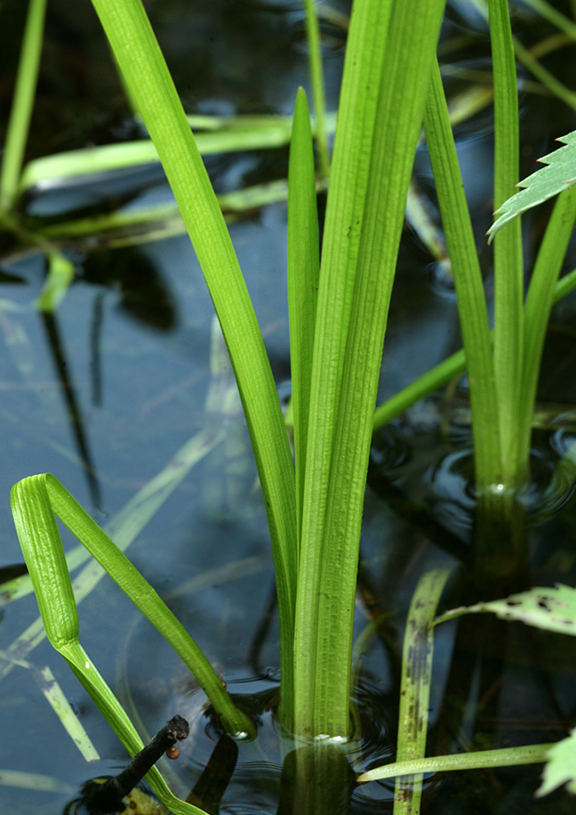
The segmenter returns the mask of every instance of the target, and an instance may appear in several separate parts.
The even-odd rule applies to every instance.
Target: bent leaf
[[[556,140],[565,145],[538,160],[545,166],[518,183],[518,187],[522,189],[504,202],[495,212],[498,217],[488,231],[489,241],[503,226],[514,218],[568,188],[576,182],[576,130],[560,137]]]
[[[576,729],[574,729],[569,736],[551,747],[547,754],[548,759],[543,772],[543,782],[535,794],[538,798],[551,792],[566,783],[568,792],[576,794]]]
[[[435,619],[434,625],[469,613],[492,612],[502,619],[510,621],[519,621],[544,630],[576,636],[576,589],[558,583],[555,588],[547,587],[535,587],[529,591],[516,594],[500,600],[479,603],[469,607],[462,607],[448,612]]]

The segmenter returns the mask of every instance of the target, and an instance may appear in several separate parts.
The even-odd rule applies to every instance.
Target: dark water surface
[[[77,266],[76,280],[53,319],[40,316],[34,305],[46,276],[42,255],[25,251],[8,235],[1,237],[0,304],[0,569],[22,563],[9,509],[9,488],[23,476],[52,471],[101,525],[108,523],[209,420],[223,430],[223,440],[192,469],[128,550],[129,557],[167,601],[241,701],[260,722],[258,741],[240,744],[235,772],[223,795],[220,813],[276,813],[281,790],[282,745],[273,713],[278,682],[278,642],[268,533],[246,429],[230,375],[214,373],[218,343],[210,300],[187,236],[117,250],[80,241],[66,247]],[[394,758],[397,726],[399,659],[406,614],[417,580],[432,566],[452,566],[454,573],[442,606],[456,606],[470,597],[469,557],[475,505],[465,382],[454,394],[433,396],[376,434],[370,468],[359,578],[357,634],[364,632],[371,615],[385,614],[376,636],[355,655],[359,682],[355,691],[362,731],[349,756],[356,772]],[[575,642],[571,639],[481,618],[443,627],[437,634],[428,755],[557,740],[565,736],[576,720]],[[188,113],[290,113],[298,84],[308,84],[303,19],[298,5],[220,1],[211,4],[172,2],[146,4]],[[85,780],[123,768],[126,754],[61,658],[44,642],[0,677],[0,770],[48,775],[63,784],[60,793],[0,785],[1,815],[59,815]],[[176,791],[185,796],[198,779],[221,735],[194,683],[157,634],[107,578],[80,605],[81,642],[144,732],[153,733],[177,712],[191,720],[192,732],[179,761],[167,768]],[[38,94],[27,159],[81,147],[139,138],[90,4],[51,3]],[[531,559],[528,577],[532,585],[574,584],[576,577],[576,519],[572,483],[554,478],[555,465],[574,439],[575,299],[570,296],[555,309],[543,368],[533,458],[534,479],[524,499]],[[451,279],[408,224],[403,239],[384,355],[381,398],[388,397],[460,346]],[[289,394],[285,205],[277,203],[230,227],[282,395]],[[422,811],[441,814],[574,812],[575,802],[562,792],[535,801],[539,767],[435,775],[426,779]],[[36,192],[21,203],[22,217],[34,220],[110,211],[150,194],[168,195],[158,168],[104,179],[96,185],[69,184]],[[491,255],[482,237],[491,219],[491,106],[457,126],[460,155],[489,292]],[[556,100],[522,85],[522,177],[533,171],[535,158],[553,150],[553,138],[574,128],[574,112]],[[463,42],[442,58],[461,71],[490,69],[485,27],[469,2],[449,4],[443,43]],[[286,149],[210,159],[207,163],[218,189],[284,177],[288,168]],[[87,765],[42,695],[39,670],[49,665],[102,758]],[[25,10],[11,0],[0,9],[3,82],[0,95],[5,126]],[[30,596],[1,607],[0,650],[4,653],[38,614]],[[323,25],[329,108],[335,109],[346,34],[336,24]],[[355,788],[349,809],[355,813],[392,812],[393,781]],[[574,48],[552,51],[544,64],[570,87],[576,87]],[[554,32],[524,8],[515,24],[527,46]],[[418,152],[416,180],[437,221],[429,162],[424,149]],[[525,254],[532,261],[545,212],[527,219]],[[469,87],[469,80],[451,76],[445,82],[452,98]],[[216,412],[208,416],[206,399],[219,386]]]

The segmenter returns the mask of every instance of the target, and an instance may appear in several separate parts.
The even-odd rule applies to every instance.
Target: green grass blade
[[[215,709],[222,718],[227,730],[232,733],[251,732],[253,728],[244,715],[235,708],[216,673],[192,638],[150,585],[112,541],[54,476],[46,474],[44,481],[53,511],[67,527],[81,542],[102,567],[175,650],[203,688]]]
[[[429,395],[447,383],[456,376],[466,370],[466,359],[464,349],[460,349],[400,391],[376,409],[374,416],[374,430],[377,430],[409,408],[419,400]],[[576,288],[576,269],[573,269],[559,280],[554,289],[554,304]]]
[[[494,370],[490,332],[482,278],[472,227],[460,171],[439,69],[437,62],[431,79],[424,121],[424,126],[457,294],[461,330],[466,355],[474,438],[476,486],[484,491],[492,484],[500,482],[500,451]]]
[[[540,247],[532,275],[525,305],[525,329],[522,383],[518,422],[519,438],[519,455],[524,458],[524,468],[528,470],[533,414],[543,349],[551,311],[554,301],[554,294],[560,272],[576,220],[576,187],[571,187],[560,194],[555,206]]]
[[[75,675],[106,719],[125,748],[132,757],[145,746],[122,707],[79,642],[77,640],[64,645],[58,649],[69,665]],[[205,811],[176,797],[169,788],[157,767],[152,767],[145,777],[156,796],[175,815],[209,815]]]
[[[76,791],[73,787],[51,776],[44,775],[19,771],[0,769],[0,785],[25,789],[71,795]]]
[[[495,295],[494,318],[494,363],[501,451],[502,480],[509,487],[514,487],[528,475],[517,472],[516,419],[520,394],[521,365],[517,365],[523,354],[523,273],[520,223],[517,219],[498,234],[494,241],[494,275]],[[494,210],[514,193],[518,177],[518,148],[519,141],[517,83],[514,53],[510,24],[508,0],[488,0],[494,88],[495,143],[494,148]]]
[[[33,160],[26,165],[19,184],[19,195],[34,186],[42,185],[49,181],[118,170],[129,167],[156,163],[160,160],[153,142],[146,140],[99,146],[69,151]],[[195,139],[202,156],[239,151],[273,148],[288,144],[290,139],[290,123],[272,120],[268,128],[258,127],[248,131],[233,127],[221,131],[196,134]]]
[[[490,769],[494,767],[503,767],[545,762],[548,751],[553,747],[555,743],[548,743],[507,748],[416,759],[410,761],[396,762],[370,770],[360,775],[356,780],[360,783],[419,773],[430,773],[463,770]]]
[[[392,2],[371,2],[356,2],[348,39],[335,144],[322,256],[319,298],[324,294],[322,307],[318,304],[314,354],[305,483],[304,511],[298,582],[298,601],[294,644],[296,700],[296,732],[310,736],[314,725],[316,674],[319,653],[317,645],[319,602],[323,558],[322,543],[327,511],[327,489],[319,496],[313,485],[328,485],[335,426],[335,414],[342,374],[342,360],[360,238],[359,224],[362,218],[379,88]],[[348,689],[345,681],[346,699],[340,717],[347,717]]]
[[[434,392],[465,371],[466,367],[466,358],[464,349],[460,349],[397,393],[381,405],[377,407],[374,416],[373,427],[376,431],[401,414],[418,401]]]
[[[115,541],[117,546],[123,551],[129,546],[192,468],[217,446],[224,438],[224,430],[207,428],[197,433],[183,445],[162,470],[134,495],[128,502],[104,527],[105,533]],[[28,595],[33,589],[29,575],[24,575],[3,585],[0,595],[0,606]],[[80,545],[68,551],[66,558],[69,572],[74,570],[89,560],[90,556],[84,546]],[[82,593],[84,597],[93,589],[95,584],[89,587],[83,586]],[[4,676],[0,668],[0,679]]]
[[[19,482],[11,490],[11,505],[14,521],[48,639],[56,651],[64,644],[79,638],[79,621],[70,578],[58,529],[46,487],[45,475],[37,475]]]
[[[576,110],[576,93],[561,82],[536,59],[527,48],[522,45],[519,40],[514,39],[514,49],[519,62],[529,71],[553,94],[566,104],[571,110]]]
[[[17,192],[34,101],[43,39],[46,0],[30,0],[18,70],[15,92],[9,120],[0,176],[0,209],[8,211]]]
[[[524,0],[525,3],[532,8],[542,17],[547,20],[569,36],[572,40],[576,41],[576,24],[563,14],[552,7],[549,3],[544,0]]]
[[[432,624],[439,599],[450,573],[449,569],[441,569],[428,572],[420,579],[410,605],[404,638],[399,713],[399,725],[396,762],[414,761],[423,758],[426,750],[430,690],[434,641],[434,631]],[[407,780],[397,780],[395,789],[394,815],[419,815],[422,789],[422,774],[420,773]]]
[[[47,488],[47,477],[39,474],[19,482],[11,490],[11,504],[17,532],[32,580],[47,635],[52,645],[66,660],[131,755],[141,750],[144,745],[123,709],[79,643],[79,626],[76,606],[59,533]],[[169,790],[157,769],[153,768],[147,776],[154,792],[172,811],[188,815],[202,815],[203,811],[177,800]]]
[[[290,348],[293,412],[298,529],[300,539],[304,483],[313,349],[319,276],[319,245],[313,146],[308,107],[304,90],[300,89],[297,94],[290,154],[288,212],[288,295],[290,330]]]
[[[294,470],[280,404],[261,334],[224,219],[192,135],[176,90],[140,0],[92,0],[115,56],[155,145],[173,191],[204,274],[220,321],[236,377],[252,442],[267,513],[275,564],[282,643],[282,670],[286,691],[283,704],[291,699],[292,673],[291,648],[296,590],[297,544]]]
[[[75,269],[74,263],[70,261],[60,252],[50,252],[47,254],[48,270],[48,276],[37,301],[36,305],[40,311],[53,312],[57,309],[62,300],[65,296],[74,279]]]
[[[356,3],[351,23],[334,152],[322,257],[315,339],[295,646],[297,733],[346,737],[349,725],[350,656],[359,538],[373,415],[386,320],[411,169],[422,119],[428,75],[434,54],[444,4],[428,2],[390,4],[370,1]]]
[[[76,605],[62,545],[54,516],[54,512],[81,542],[174,648],[197,678],[230,730],[236,732],[250,730],[251,726],[232,704],[218,677],[185,630],[163,603],[155,592],[115,545],[56,479],[48,474],[26,478],[14,486],[11,495],[12,509],[18,534],[29,571],[48,639],[56,650],[61,651],[62,646],[78,638],[79,625]]]
[[[309,68],[315,115],[320,177],[324,179],[328,177],[330,169],[330,161],[328,145],[326,122],[326,108],[321,44],[319,24],[316,9],[316,4],[314,0],[304,0]]]

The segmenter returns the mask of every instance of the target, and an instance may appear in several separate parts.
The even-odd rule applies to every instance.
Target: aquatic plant
[[[576,193],[571,189],[561,194],[543,240],[524,303],[519,220],[508,224],[495,238],[495,325],[491,336],[480,271],[435,51],[445,4],[431,0],[356,0],[351,23],[334,147],[321,261],[318,255],[316,191],[310,119],[303,91],[296,100],[289,177],[289,290],[295,453],[293,462],[279,400],[264,345],[222,214],[168,70],[140,0],[93,0],[127,87],[161,160],[204,273],[231,358],[251,437],[269,524],[275,567],[280,623],[281,675],[280,721],[286,731],[315,745],[302,755],[302,770],[317,761],[323,774],[350,735],[351,648],[360,529],[381,357],[408,186],[422,121],[428,143],[457,292],[470,389],[479,511],[485,524],[514,523],[517,492],[529,477],[529,448],[535,390],[544,335],[562,263],[576,216]],[[13,512],[47,631],[131,754],[142,747],[134,729],[78,643],[77,618],[69,577],[53,515],[61,518],[182,655],[232,733],[249,732],[252,724],[235,708],[197,648],[138,573],[52,476],[33,476],[13,488]],[[518,179],[518,113],[513,45],[506,0],[489,0],[496,116],[495,207],[510,196]],[[478,572],[500,576],[515,571],[526,552],[514,550],[516,538],[477,534],[475,543]],[[398,762],[421,759],[426,716],[401,735]],[[155,770],[149,778],[160,799],[176,814],[201,810],[176,800]],[[435,606],[447,575],[435,576],[435,600],[418,624],[419,636],[430,639]],[[300,804],[316,811],[330,810],[330,798],[313,790]],[[542,760],[547,745],[493,761]],[[15,186],[13,171],[2,186],[7,212]],[[399,792],[398,801],[416,812],[418,795]],[[425,677],[412,691],[423,702],[430,677]],[[437,372],[427,381],[437,387],[445,374]],[[424,769],[413,764],[403,770],[412,774]]]

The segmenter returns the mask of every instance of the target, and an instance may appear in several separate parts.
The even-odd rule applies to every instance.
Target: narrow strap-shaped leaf
[[[429,703],[434,642],[434,631],[432,624],[439,599],[450,573],[449,568],[427,572],[420,580],[412,599],[408,615],[403,646],[398,738],[396,762],[415,761],[425,756],[428,725]],[[395,792],[394,815],[419,815],[422,789],[422,775],[418,774],[408,780],[400,779],[396,782]]]
[[[318,149],[320,177],[326,179],[329,174],[330,164],[326,120],[326,109],[325,94],[320,33],[320,29],[314,0],[304,0],[304,5],[306,17],[306,29],[310,80],[312,88],[314,113],[316,122],[316,132]]]
[[[158,630],[179,655],[206,693],[218,713],[222,716],[227,728],[233,732],[240,732],[252,729],[244,715],[235,708],[213,668],[186,630],[164,603],[156,592],[114,543],[54,476],[47,474],[44,479],[52,510],[80,541],[123,591]]]
[[[319,275],[319,245],[313,146],[308,107],[304,90],[299,88],[296,100],[290,155],[288,211],[288,296],[290,327],[290,349],[294,430],[297,511],[299,535],[301,530],[302,507],[303,497],[313,350]]]
[[[481,490],[500,482],[501,457],[498,428],[498,417],[490,332],[482,278],[471,222],[460,171],[438,64],[436,63],[431,78],[424,120],[425,131],[457,294],[461,330],[466,356],[474,437],[476,485]]]
[[[509,487],[515,487],[518,479],[522,480],[526,473],[517,474],[517,440],[515,427],[520,393],[521,366],[517,364],[523,353],[523,305],[524,289],[520,221],[515,221],[494,239],[494,273],[495,293],[494,316],[494,360],[503,482]],[[518,178],[518,149],[519,139],[517,85],[514,50],[510,25],[508,0],[488,0],[493,69],[495,134],[494,157],[494,209],[498,208],[514,191]]]
[[[545,762],[549,750],[554,747],[554,743],[546,743],[507,748],[478,751],[449,755],[416,759],[388,764],[368,771],[360,775],[357,779],[359,783],[419,773],[432,773],[461,770],[490,769],[494,767],[503,767]]]
[[[46,476],[36,475],[18,482],[11,490],[11,507],[16,529],[32,583],[48,639],[56,651],[79,636],[79,624],[77,610],[64,552],[50,499],[46,487]]]
[[[560,272],[576,220],[576,188],[572,187],[561,193],[556,203],[541,244],[532,275],[525,306],[525,328],[522,388],[517,421],[517,431],[519,435],[519,453],[524,456],[524,466],[527,471],[532,431],[532,422],[543,349],[555,292]]]
[[[43,38],[46,0],[30,0],[18,70],[16,87],[8,125],[0,178],[0,209],[9,209],[17,192],[35,96]]]
[[[19,539],[32,579],[45,628],[51,644],[66,660],[99,709],[103,714],[124,746],[132,756],[143,748],[143,742],[120,704],[80,644],[78,618],[74,597],[60,537],[47,488],[47,476],[37,475],[18,482],[11,490],[11,506]],[[158,769],[154,767],[146,777],[159,799],[177,815],[206,815],[204,811],[176,798],[167,786]]]
[[[252,442],[268,519],[274,558],[282,639],[282,669],[285,682],[290,687],[292,668],[291,650],[297,573],[297,543],[294,468],[278,396],[262,337],[226,225],[168,69],[140,0],[92,0],[117,61],[157,150],[193,244],[219,318],[234,370]]]
[[[308,737],[313,729],[317,663],[319,655],[317,644],[322,561],[323,557],[322,542],[327,511],[329,477],[342,372],[342,363],[359,243],[378,97],[392,0],[357,0],[354,5],[347,45],[322,252],[321,277],[317,312],[306,466],[303,526],[300,553],[294,651],[296,701],[295,705],[296,731]],[[340,719],[347,720],[348,696],[346,687],[344,707],[339,713]],[[337,649],[347,651],[348,643],[342,641]]]
[[[388,2],[356,2],[351,22],[335,144],[323,247],[315,337],[295,644],[297,733],[347,737],[349,725],[350,659],[358,551],[372,423],[385,328],[410,175],[421,124],[428,79],[443,11],[443,2]]]
[[[421,399],[437,390],[466,369],[466,360],[464,349],[460,349],[411,383],[377,408],[374,415],[374,430],[378,429],[399,415]],[[576,288],[576,269],[573,269],[558,281],[554,289],[554,304]]]

